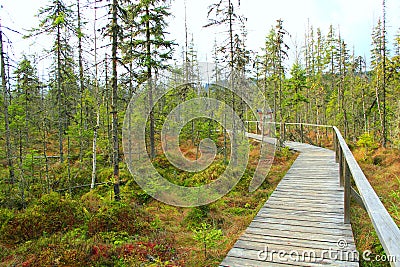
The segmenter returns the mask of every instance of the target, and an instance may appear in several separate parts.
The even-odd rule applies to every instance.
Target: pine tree
[[[72,111],[67,109],[73,105],[66,105],[67,100],[73,101],[70,97],[70,91],[66,92],[67,88],[65,88],[70,82],[66,79],[71,77],[71,72],[73,71],[73,67],[71,63],[72,58],[68,56],[72,54],[72,49],[68,42],[70,37],[70,32],[75,32],[75,28],[73,25],[73,11],[61,0],[53,0],[49,5],[39,10],[38,15],[40,19],[39,27],[31,29],[30,34],[25,37],[30,37],[43,34],[52,36],[54,40],[52,51],[54,53],[55,63],[54,77],[55,75],[54,86],[58,111],[58,128],[59,152],[60,162],[64,162],[64,151],[63,144],[66,127],[68,124],[68,116]]]
[[[132,5],[128,9],[131,17],[135,18],[133,35],[132,42],[132,59],[139,68],[138,83],[147,80],[149,86],[148,91],[148,95],[149,107],[153,106],[154,85],[153,80],[157,72],[168,67],[167,61],[171,58],[174,42],[166,39],[166,30],[167,24],[166,19],[170,14],[168,5],[165,4],[166,1],[158,0],[141,0],[137,3]],[[153,160],[156,156],[155,145],[155,122],[154,111],[150,110],[150,156]]]

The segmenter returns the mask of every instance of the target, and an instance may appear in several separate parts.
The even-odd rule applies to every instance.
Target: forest
[[[130,172],[124,139],[124,128],[127,118],[139,123],[139,116],[129,114],[131,99],[141,95],[145,98],[143,106],[151,106],[145,128],[145,150],[155,169],[170,181],[183,186],[199,186],[213,181],[224,172],[230,160],[230,142],[226,129],[210,118],[198,118],[187,123],[179,134],[179,147],[187,158],[197,161],[203,138],[210,138],[216,145],[216,156],[211,165],[202,172],[187,172],[177,169],[163,153],[162,128],[169,113],[181,103],[199,97],[211,97],[231,106],[243,122],[260,120],[237,94],[214,85],[209,80],[230,86],[231,77],[237,75],[249,85],[245,94],[256,94],[267,101],[274,123],[305,123],[337,126],[396,223],[400,224],[400,25],[389,25],[399,30],[394,40],[388,39],[384,0],[380,17],[371,32],[370,58],[355,53],[342,37],[339,29],[332,25],[326,30],[309,24],[300,43],[296,47],[289,41],[291,34],[285,28],[285,20],[280,18],[263,33],[265,41],[259,53],[247,48],[246,18],[240,12],[240,0],[216,0],[203,15],[209,22],[203,27],[223,29],[223,42],[215,42],[209,63],[200,62],[196,44],[185,19],[180,26],[184,32],[185,43],[177,43],[168,33],[168,19],[174,15],[171,1],[161,0],[94,0],[50,0],[37,11],[38,24],[25,31],[0,23],[1,70],[0,123],[0,266],[217,266],[284,176],[297,154],[282,146],[277,147],[270,172],[258,190],[248,193],[248,185],[256,168],[261,149],[258,142],[250,142],[249,161],[240,181],[231,192],[216,202],[196,207],[176,207],[161,203],[140,188]],[[358,249],[370,249],[379,255],[383,250],[365,214],[355,207],[351,215],[360,218],[354,220],[355,235]],[[46,38],[50,45],[39,55],[13,55],[9,32],[20,34],[28,41],[40,36]],[[283,142],[290,137],[277,128],[276,137]],[[51,63],[44,70],[39,62],[44,58]],[[253,131],[257,128],[254,124],[245,126]],[[361,266],[385,266],[389,265],[370,265],[364,262]],[[167,93],[158,99],[158,95],[170,89]],[[143,96],[143,87],[150,87]]]

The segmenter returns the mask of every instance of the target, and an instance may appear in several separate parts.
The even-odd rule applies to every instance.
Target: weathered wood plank
[[[269,236],[270,235],[277,237],[283,237],[290,238],[294,239],[307,240],[310,242],[316,241],[333,242],[337,242],[340,240],[345,240],[347,244],[352,243],[354,243],[353,236],[345,235],[344,235],[340,237],[338,235],[318,233],[306,233],[295,231],[284,231],[272,229],[268,229],[268,231],[258,228],[254,228],[250,227],[246,229],[246,233],[250,233],[260,235],[264,235],[267,231]]]
[[[316,227],[309,225],[304,225],[282,224],[274,224],[266,222],[254,221],[249,225],[249,229],[250,228],[271,229],[283,231],[295,232],[308,233],[312,233],[310,234],[317,232],[321,234],[338,235],[339,237],[344,236],[348,236],[352,237],[352,230],[348,228],[343,229],[333,228],[328,228]]]
[[[337,242],[333,242],[323,241],[314,240],[313,242],[309,242],[309,240],[304,240],[298,239],[298,240],[290,238],[280,237],[265,235],[262,236],[248,233],[244,233],[240,239],[240,240],[244,240],[262,243],[263,244],[277,244],[288,245],[299,246],[303,248],[310,249],[317,249],[336,248],[338,244]],[[356,249],[355,244],[349,244],[346,250],[351,250],[351,251]]]
[[[259,217],[255,217],[253,221],[254,222],[268,223],[275,224],[280,224],[298,226],[306,225],[311,227],[322,228],[329,228],[336,229],[347,230],[351,231],[351,228],[347,225],[343,225],[343,223],[341,222],[329,222],[317,220],[316,221],[306,220],[298,220],[300,219],[293,220],[287,219],[283,221],[283,218],[265,217],[261,218]]]

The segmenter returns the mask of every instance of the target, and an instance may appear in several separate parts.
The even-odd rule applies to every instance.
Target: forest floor
[[[152,199],[137,186],[133,179],[127,181],[121,189],[122,201],[118,202],[113,201],[113,189],[111,185],[103,185],[90,192],[77,193],[73,195],[52,193],[32,202],[25,210],[0,209],[0,266],[186,266],[217,266],[272,193],[295,159],[297,154],[285,149],[277,151],[274,163],[266,180],[258,190],[252,193],[248,193],[248,186],[258,160],[259,146],[258,142],[253,142],[248,168],[243,178],[229,194],[213,204],[196,208],[185,208],[173,207]],[[376,148],[378,149],[353,148],[353,152],[361,167],[383,203],[398,225],[400,225],[400,150]],[[358,251],[372,250],[371,257],[384,253],[367,213],[355,203],[352,203],[352,224]],[[206,177],[193,176],[184,178],[194,181],[211,182],[206,178],[217,175],[224,170],[223,164],[217,160],[206,172]],[[154,163],[165,174],[173,172],[165,157],[159,156]],[[389,266],[388,263],[367,262],[362,261],[360,266]],[[187,157],[193,156],[195,149],[187,145],[182,148]]]
[[[154,200],[138,188],[133,179],[128,181],[121,188],[122,201],[118,202],[113,201],[112,186],[100,186],[91,192],[73,196],[51,193],[32,203],[24,211],[0,209],[0,266],[174,266],[217,266],[266,201],[296,158],[296,154],[286,149],[278,150],[269,175],[261,187],[253,193],[248,193],[248,187],[258,161],[259,143],[253,141],[248,167],[243,178],[229,194],[212,204],[196,208],[182,208],[170,206]],[[157,157],[154,163],[164,173],[173,173],[163,157]],[[224,165],[217,161],[206,172],[208,178],[224,170]],[[185,178],[208,183],[206,178],[194,176]],[[188,146],[182,151],[189,156],[193,149]]]

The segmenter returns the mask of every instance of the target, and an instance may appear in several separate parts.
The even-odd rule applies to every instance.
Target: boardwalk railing
[[[276,129],[280,132],[281,139],[286,140],[288,136],[288,126],[296,126],[300,136],[300,141],[305,143],[306,139],[314,144],[319,144],[318,136],[324,135],[329,136],[328,129],[333,129],[333,148],[336,153],[336,160],[339,164],[339,168],[340,186],[344,187],[344,224],[350,224],[350,198],[352,198],[367,211],[380,241],[384,249],[391,266],[400,267],[400,230],[384,206],[368,181],[349,148],[346,142],[337,127],[325,125],[321,125],[298,123],[281,123],[271,123],[276,125]],[[324,134],[316,134],[315,143],[309,135],[304,132],[304,127],[309,127],[324,128],[320,131]],[[351,186],[351,178],[353,178],[357,190]],[[256,123],[258,129],[261,123],[255,122],[248,122],[248,129],[250,129],[249,123]]]
[[[390,261],[391,266],[400,266],[400,230],[385,208],[365,176],[346,143],[340,132],[336,127],[332,127],[334,132],[334,145],[336,153],[336,159],[340,167],[340,182],[341,186],[344,186],[344,216],[345,223],[350,223],[350,197],[353,196],[356,201],[363,203],[361,204],[368,213],[380,241]],[[359,193],[359,194],[351,187],[351,178],[352,176]]]

